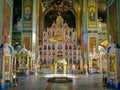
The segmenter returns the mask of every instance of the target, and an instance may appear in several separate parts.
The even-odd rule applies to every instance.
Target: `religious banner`
[[[97,12],[96,5],[97,7],[96,2],[96,0],[88,0],[88,8],[87,6],[88,9],[87,14],[87,18],[88,22],[87,20],[88,26],[88,28],[96,28],[97,26]]]

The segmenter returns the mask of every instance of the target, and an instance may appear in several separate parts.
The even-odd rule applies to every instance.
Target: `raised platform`
[[[71,79],[73,78],[61,77],[52,77],[54,78],[50,78],[49,77],[48,82],[57,83],[66,83],[74,81]]]
[[[61,77],[65,78],[63,77],[72,78],[77,78],[79,76],[76,74],[47,74],[43,76],[45,77],[52,78],[53,77],[57,77],[57,78]]]

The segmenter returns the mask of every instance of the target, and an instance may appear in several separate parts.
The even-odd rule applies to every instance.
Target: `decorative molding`
[[[115,0],[107,0],[107,4],[106,5],[108,9]]]
[[[13,6],[13,0],[7,0],[8,3]]]
[[[90,30],[90,31],[87,32],[89,33],[98,33],[98,31],[94,31]]]

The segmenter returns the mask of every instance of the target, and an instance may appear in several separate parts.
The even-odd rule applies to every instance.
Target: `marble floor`
[[[109,87],[104,87],[102,83],[102,75],[100,74],[84,75],[72,75],[74,76],[66,75],[69,76],[73,79],[73,82],[65,83],[55,83],[47,82],[48,78],[50,78],[49,76],[53,77],[52,76],[52,74],[50,75],[51,74],[47,75],[40,74],[38,75],[22,76],[18,76],[18,81],[19,83],[17,87],[9,87],[4,90],[115,90]]]

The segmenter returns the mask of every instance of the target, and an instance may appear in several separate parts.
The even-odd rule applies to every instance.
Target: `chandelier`
[[[74,4],[74,2],[78,1],[76,0],[42,0],[42,2],[43,6],[47,9],[49,9],[60,12],[67,11],[73,8]]]

